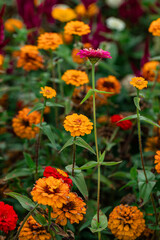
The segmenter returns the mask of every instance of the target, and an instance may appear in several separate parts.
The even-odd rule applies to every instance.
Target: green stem
[[[57,66],[58,76],[60,83],[60,88],[61,96],[64,97],[63,83],[62,79],[61,78],[61,72],[60,63],[61,62],[57,61]]]
[[[44,106],[41,112],[40,124],[40,128],[38,138],[37,140],[35,152],[36,152],[35,159],[36,165],[35,180],[37,180],[38,176],[38,164],[39,160],[38,162],[39,158],[39,152],[41,140],[42,131],[41,127],[42,129],[42,123],[44,112],[45,107],[46,105],[46,101],[47,101],[45,98],[44,102]]]
[[[19,233],[20,235],[21,230],[23,227],[25,223],[29,217],[34,211],[38,206],[40,204],[37,203],[33,209],[27,214],[19,228],[17,233],[15,237],[14,236],[14,240],[18,239]]]
[[[48,231],[50,231],[51,219],[51,213],[52,209],[51,206],[48,206]]]
[[[98,181],[97,186],[98,184],[97,189],[97,220],[99,224],[99,219],[100,203],[100,168],[99,155],[98,148],[97,135],[96,118],[96,107],[95,94],[95,90],[94,92],[95,88],[95,64],[92,63],[92,80],[93,96],[93,112],[94,128],[95,143],[96,149],[97,162],[98,168]],[[99,231],[98,235],[98,239],[100,240],[101,238],[101,234]]]
[[[76,159],[76,145],[77,144],[73,143],[73,155],[72,168],[72,175],[74,178],[74,171]],[[74,137],[74,142],[76,139],[76,137]]]

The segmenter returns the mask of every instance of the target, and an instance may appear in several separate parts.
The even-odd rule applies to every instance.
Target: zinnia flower
[[[41,34],[38,38],[38,47],[39,49],[50,50],[48,49],[54,50],[59,47],[59,45],[63,44],[63,41],[61,35],[57,33],[45,33]]]
[[[114,114],[111,118],[111,122],[116,124],[116,125],[124,130],[127,130],[131,128],[132,126],[132,122],[129,120],[125,120],[121,122],[117,122],[124,118],[123,115],[119,114],[120,115],[116,114],[115,116]]]
[[[18,19],[11,18],[7,20],[6,20],[4,24],[5,28],[8,32],[15,32],[17,27],[18,30],[19,29],[23,28],[23,22],[22,21]]]
[[[71,84],[75,86],[78,86],[88,83],[89,81],[87,74],[85,72],[77,70],[68,70],[63,74],[62,79],[62,80],[66,82],[66,84]]]
[[[7,234],[9,233],[7,232],[14,230],[16,228],[16,224],[18,219],[18,217],[14,210],[12,206],[9,205],[4,203],[5,202],[0,202],[0,230],[6,233]]]
[[[85,7],[83,4],[80,4],[76,6],[75,11],[77,14],[79,18],[85,17],[89,17],[90,18],[98,14],[99,10],[99,9],[96,4],[93,3],[89,5],[87,9]]]
[[[52,237],[51,237],[50,233],[47,232],[44,226],[41,225],[37,222],[36,221],[32,216],[29,216],[29,217],[22,228],[19,235],[19,240],[51,240]],[[23,222],[23,221],[20,224],[20,226]]]
[[[155,157],[154,155],[155,159],[154,163],[156,164],[155,168],[158,174],[160,174],[160,151],[157,151]]]
[[[40,204],[58,207],[61,208],[64,202],[65,205],[67,199],[66,197],[68,196],[69,192],[69,188],[68,184],[64,183],[61,179],[57,179],[51,176],[47,178],[40,178],[37,180],[35,185],[31,193],[32,196],[34,201],[39,203]]]
[[[108,227],[115,236],[117,239],[124,240],[134,240],[138,238],[144,230],[145,228],[145,221],[143,217],[143,213],[135,206],[121,205],[116,207],[115,207],[109,216]]]
[[[54,218],[56,218],[56,223],[61,225],[64,226],[67,224],[67,219],[69,219],[71,224],[76,223],[78,223],[83,220],[83,214],[86,214],[85,202],[75,193],[71,192],[67,197],[67,202],[64,204],[63,204],[62,208],[55,208],[53,205],[53,213],[51,213],[51,217]]]
[[[125,22],[120,19],[113,17],[108,17],[110,18],[106,19],[106,23],[108,28],[112,30],[115,30],[120,31],[124,30],[126,25]]]
[[[73,62],[78,63],[76,64],[81,64],[85,62],[87,60],[84,58],[79,58],[81,57],[76,54],[79,52],[79,49],[75,48],[72,50],[72,58]]]
[[[140,90],[142,90],[142,89],[147,87],[148,81],[147,82],[144,78],[140,77],[135,77],[131,79],[133,80],[129,81],[131,82],[129,83]]]
[[[88,57],[89,59],[94,58],[100,59],[103,58],[113,58],[109,55],[111,54],[107,51],[105,51],[101,49],[97,49],[97,50],[90,48],[89,49],[85,48],[85,49],[78,51],[80,52],[76,55],[79,55],[81,58]]]
[[[116,94],[120,93],[121,86],[119,81],[118,80],[115,76],[110,75],[107,77],[101,78],[100,77],[97,81],[96,85],[98,90],[109,92],[113,93],[111,94],[104,94],[104,97],[109,97],[110,95],[110,97]]]
[[[156,20],[151,22],[151,23],[148,30],[151,34],[152,33],[153,36],[160,36],[160,18],[159,18]]]
[[[156,61],[151,61],[149,62],[148,62],[143,65],[142,72],[142,76],[149,81],[154,81],[156,76],[156,70],[158,70],[158,76],[157,81],[160,82],[160,70],[157,69],[157,67],[160,67],[160,62]]]
[[[44,97],[52,99],[50,98],[52,98],[56,96],[56,92],[53,88],[46,86],[43,88],[42,86],[41,89],[40,93],[42,93]]]
[[[28,71],[42,69],[44,67],[43,64],[43,59],[39,52],[37,47],[32,45],[26,45],[22,47],[21,47],[17,63],[17,66],[18,68],[23,67],[24,70]]]
[[[146,146],[144,150],[145,150],[145,152],[149,151],[153,151],[154,152],[159,148],[160,142],[160,138],[157,136],[153,136],[155,137],[148,137],[146,140],[146,145],[145,143]]]
[[[1,54],[0,55],[0,69],[3,64],[4,60],[4,56]]]
[[[73,137],[78,136],[84,136],[86,134],[90,134],[92,129],[93,129],[93,123],[91,122],[90,121],[87,117],[81,114],[79,115],[74,113],[74,114],[66,116],[65,121],[64,119],[64,124],[63,124],[66,131],[69,131]]]
[[[89,25],[84,23],[85,22],[79,21],[70,21],[72,22],[68,22],[65,26],[64,29],[65,33],[69,34],[73,35],[72,34],[80,36],[88,34],[91,31]]]
[[[74,10],[68,7],[66,8],[58,7],[54,7],[51,13],[51,14],[53,18],[62,22],[67,22],[72,20],[76,18],[77,15],[76,14]]]
[[[33,124],[35,124],[35,125],[40,123],[41,114],[39,112],[35,111],[28,115],[31,109],[27,108],[23,108],[22,110],[18,112],[18,115],[14,118],[13,118],[12,122],[12,126],[15,133],[15,134],[21,138],[25,138],[30,139],[35,138],[37,133],[39,132],[39,128],[37,127],[32,127]]]
[[[62,179],[64,183],[68,184],[69,188],[71,188],[73,186],[72,181],[69,177],[67,173],[60,169],[57,169],[50,166],[47,166],[44,171],[43,176],[47,178],[48,177],[52,176],[57,179]]]

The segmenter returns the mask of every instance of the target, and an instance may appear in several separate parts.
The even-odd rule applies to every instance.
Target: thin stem
[[[74,170],[76,159],[76,145],[77,144],[73,143],[73,155],[72,168],[72,175],[74,178]],[[76,137],[74,137],[74,142],[76,139]]]
[[[60,88],[61,96],[64,97],[64,91],[63,86],[63,82],[61,78],[61,72],[60,63],[61,62],[57,61],[57,66],[58,76],[60,83]]]
[[[155,214],[156,224],[158,227],[158,217],[156,208],[154,198],[152,192],[150,195],[153,207]]]
[[[48,232],[50,230],[51,220],[51,213],[52,209],[51,206],[48,206]]]
[[[19,228],[17,233],[15,237],[14,236],[14,240],[18,239],[19,233],[20,235],[21,230],[23,227],[25,223],[29,217],[34,211],[38,206],[40,204],[37,203],[33,209],[27,214]]]
[[[36,152],[35,158],[36,166],[36,170],[35,177],[36,181],[38,177],[38,164],[39,160],[38,162],[39,158],[39,152],[41,140],[42,131],[41,127],[42,129],[42,121],[43,119],[44,111],[46,104],[46,98],[44,101],[44,106],[41,112],[40,124],[40,128],[38,138],[37,140],[35,152]]]
[[[98,150],[97,135],[96,118],[96,106],[95,97],[95,93],[93,90],[93,112],[94,128],[95,143],[96,149],[97,162],[98,168],[98,178],[97,195],[97,220],[99,224],[99,218],[100,202],[100,171],[99,154]],[[92,87],[94,91],[95,89],[95,66],[92,62]],[[101,234],[99,231],[98,235],[98,239],[100,240],[101,238]]]
[[[141,129],[140,118],[139,109],[137,107],[137,120],[138,134],[139,147],[141,160],[143,170],[145,177],[146,183],[148,183],[148,181],[145,169],[143,156],[142,149],[141,133]],[[139,91],[137,88],[137,96],[139,99]]]

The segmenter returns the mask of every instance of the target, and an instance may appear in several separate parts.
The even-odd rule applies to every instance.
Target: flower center
[[[114,88],[114,84],[111,82],[104,82],[103,85],[103,87],[108,88]]]
[[[64,208],[69,211],[75,209],[75,203],[71,201],[71,202],[68,203],[64,205]]]
[[[46,89],[48,90],[45,90],[46,94],[50,94],[50,90]]]
[[[22,121],[22,125],[24,125],[26,127],[30,126],[28,121],[23,119]]]
[[[49,194],[53,194],[58,193],[60,192],[58,188],[56,189],[52,189],[48,186],[45,186],[44,191],[45,192]]]
[[[76,119],[75,122],[80,125],[82,122],[82,120],[80,119]]]

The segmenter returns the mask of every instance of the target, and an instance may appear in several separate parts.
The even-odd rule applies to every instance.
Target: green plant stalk
[[[15,237],[14,236],[14,240],[18,239],[19,233],[20,235],[21,230],[23,227],[25,223],[29,217],[34,211],[38,206],[40,204],[37,203],[33,209],[27,214],[22,223],[20,226],[20,228],[19,228],[17,233]]]
[[[60,63],[61,62],[57,61],[57,66],[58,76],[60,83],[60,92],[62,97],[64,97],[64,91],[63,86],[63,82],[61,78],[61,72]]]
[[[147,175],[145,169],[144,161],[143,157],[142,148],[141,133],[141,129],[140,118],[139,110],[137,107],[137,120],[138,134],[139,146],[141,161],[144,174],[146,182],[146,184],[148,184],[148,180]],[[155,204],[153,194],[151,193],[150,195],[154,211],[155,215],[156,223],[158,226],[158,218]],[[137,96],[139,99],[139,89],[137,89]]]
[[[51,213],[52,209],[51,206],[48,206],[48,232],[50,230],[51,220]]]
[[[72,168],[72,175],[74,178],[74,171],[76,159],[76,145],[77,144],[73,143],[73,155]],[[75,142],[76,138],[77,137],[74,137],[74,141],[72,142]]]
[[[92,81],[93,97],[93,112],[94,128],[94,135],[95,139],[96,153],[97,158],[98,174],[97,191],[97,220],[99,224],[99,219],[100,203],[100,169],[99,154],[98,150],[97,135],[96,118],[96,109],[95,92],[95,65],[96,64],[92,63]],[[101,232],[99,232],[98,235],[98,239],[101,240]]]
[[[38,137],[36,145],[36,150],[35,148],[36,153],[35,158],[36,165],[35,180],[37,180],[38,176],[38,164],[39,160],[38,162],[39,158],[39,152],[41,140],[42,131],[41,127],[42,129],[42,123],[44,112],[44,110],[46,106],[47,99],[44,99],[44,106],[41,112],[40,124],[40,128]]]

